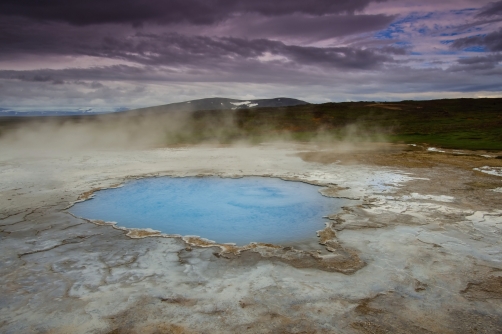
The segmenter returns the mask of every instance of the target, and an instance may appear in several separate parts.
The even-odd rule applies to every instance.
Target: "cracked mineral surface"
[[[309,144],[268,144],[237,147],[212,146],[164,148],[145,150],[113,150],[24,156],[20,154],[0,154],[0,332],[6,333],[502,333],[502,192],[502,179],[497,172],[502,165],[497,153],[448,152],[417,147],[374,145],[370,149],[345,151]],[[218,245],[199,238],[161,235],[147,230],[129,230],[101,221],[88,221],[73,216],[66,211],[74,202],[90,198],[95,190],[119,186],[129,179],[165,175],[178,176],[216,175],[224,177],[266,176],[317,184],[322,195],[354,200],[341,211],[328,216],[330,223],[307,243],[282,246],[268,244]]]

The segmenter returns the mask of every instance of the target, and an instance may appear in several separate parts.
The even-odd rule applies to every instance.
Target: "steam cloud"
[[[219,144],[246,145],[274,141],[308,141],[322,143],[356,143],[372,141],[385,141],[383,129],[374,128],[370,129],[361,127],[357,123],[341,125],[336,132],[323,126],[309,129],[297,129],[286,124],[272,123],[262,120],[258,117],[246,117],[246,110],[238,112],[232,111],[208,111],[198,112],[176,111],[160,113],[146,110],[96,116],[40,118],[21,118],[9,127],[5,121],[0,128],[0,151],[23,155],[41,155],[67,153],[76,151],[118,149],[136,149],[166,147],[172,145],[203,144]]]

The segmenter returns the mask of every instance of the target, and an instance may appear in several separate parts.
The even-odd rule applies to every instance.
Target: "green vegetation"
[[[502,150],[502,99],[453,99],[451,100],[419,101],[409,101],[381,103],[368,102],[333,103],[277,108],[264,108],[237,110],[232,112],[224,111],[203,111],[194,113],[193,122],[198,125],[199,133],[204,133],[203,126],[210,118],[212,124],[216,124],[215,119],[223,119],[232,115],[235,119],[236,128],[227,131],[224,140],[232,140],[240,137],[257,139],[273,136],[280,136],[297,141],[343,139],[354,140],[381,140],[406,143],[423,143],[448,148],[496,150]]]
[[[255,143],[275,139],[282,139],[298,141],[326,141],[337,140],[363,141],[367,140],[388,141],[398,143],[424,143],[444,148],[498,150],[502,150],[502,99],[452,99],[448,100],[388,102],[384,103],[364,102],[331,103],[288,107],[186,112],[140,112],[136,111],[98,116],[44,117],[43,124],[51,120],[59,124],[96,124],[120,127],[124,124],[144,124],[143,134],[152,130],[146,124],[153,123],[156,131],[163,131],[163,144],[199,143],[205,141],[229,143],[239,140],[247,140]],[[0,134],[8,129],[24,124],[41,122],[41,117],[0,117]]]

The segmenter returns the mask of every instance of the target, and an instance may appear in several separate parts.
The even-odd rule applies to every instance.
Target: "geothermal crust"
[[[382,148],[373,146],[373,151],[344,151],[307,144],[269,144],[249,147],[184,147],[144,150],[90,151],[26,156],[12,153],[0,155],[0,332],[8,333],[366,333],[500,333],[502,329],[502,200],[500,169],[498,156],[414,148],[412,152],[402,147]],[[218,175],[222,177],[269,176],[319,185],[322,195],[351,199],[341,212],[329,216],[329,222],[312,244],[285,245],[253,244],[242,247],[215,244],[201,238],[159,235],[156,231],[125,229],[100,221],[91,222],[71,215],[65,210],[75,201],[89,199],[96,190],[118,186],[132,178],[168,175],[177,177]]]

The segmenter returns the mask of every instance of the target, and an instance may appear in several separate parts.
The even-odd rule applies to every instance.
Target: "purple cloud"
[[[486,48],[491,51],[502,51],[502,29],[498,30],[500,31],[496,31],[483,36],[484,35],[478,35],[470,37],[463,38],[455,40],[451,45],[452,48],[461,49],[474,46],[481,46]]]
[[[0,14],[11,16],[20,16],[38,20],[59,21],[80,25],[111,23],[131,23],[136,24],[144,22],[169,23],[187,22],[195,24],[212,24],[228,18],[233,15],[248,13],[256,13],[266,16],[278,16],[298,13],[318,16],[341,13],[352,13],[363,10],[370,2],[384,0],[315,0],[307,1],[299,0],[279,1],[257,0],[252,1],[240,0],[170,0],[166,1],[158,0],[112,0],[106,1],[94,0],[70,2],[63,0],[42,1],[38,0],[5,0],[0,3]]]
[[[502,86],[496,78],[501,74],[502,28],[501,11],[502,1],[477,0],[413,1],[354,0],[272,1],[216,0],[144,0],[65,2],[61,0],[4,0],[0,4],[0,102],[11,105],[47,103],[71,105],[91,101],[95,105],[146,106],[151,104],[173,102],[216,95],[243,98],[284,96],[288,95],[314,102],[334,100],[361,99],[369,100],[410,98],[501,95]]]
[[[490,4],[484,8],[482,10],[478,15],[479,16],[491,16],[502,15],[502,1],[498,1]]]

